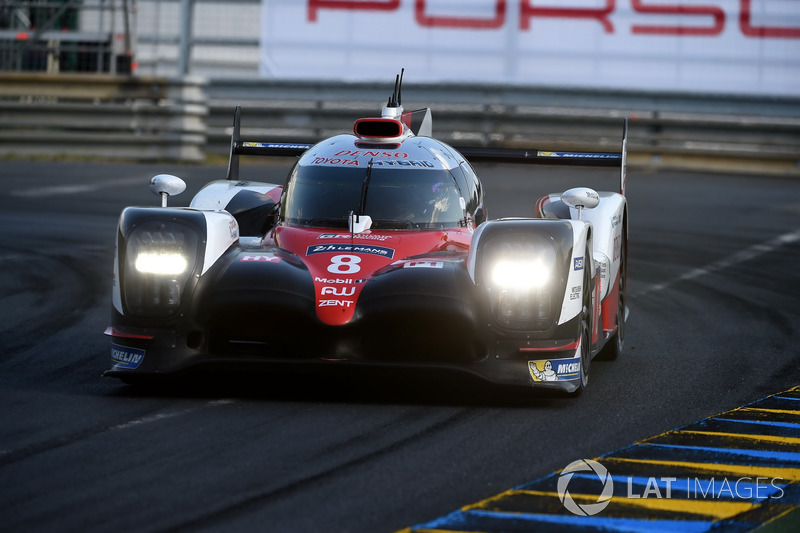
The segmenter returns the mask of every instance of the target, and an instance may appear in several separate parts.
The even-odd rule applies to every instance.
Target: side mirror
[[[591,209],[596,207],[599,203],[599,196],[597,192],[592,189],[584,187],[578,187],[566,191],[562,193],[560,198],[563,203],[569,207],[578,209],[578,218],[581,219],[581,213],[583,208]]]
[[[175,196],[183,192],[186,188],[185,182],[177,176],[165,174],[160,174],[153,177],[150,181],[149,189],[156,195],[160,195],[162,200],[162,207],[167,207],[167,196]]]
[[[366,215],[357,215],[351,212],[348,218],[348,225],[350,232],[355,233],[361,233],[371,228],[372,220],[370,216]]]

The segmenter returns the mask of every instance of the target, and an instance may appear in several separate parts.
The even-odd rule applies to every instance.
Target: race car
[[[181,178],[164,174],[153,177],[149,187],[163,199],[161,207],[127,207],[119,219],[114,266],[111,327],[111,367],[104,374],[130,383],[202,369],[295,370],[323,373],[335,369],[417,369],[467,373],[495,383],[579,393],[587,387],[591,359],[602,351],[610,359],[622,352],[625,334],[627,261],[626,122],[619,152],[564,152],[491,148],[457,149],[432,137],[431,109],[404,112],[400,99],[402,78],[398,75],[391,98],[378,117],[356,119],[352,132],[333,136],[312,145],[241,140],[240,108],[235,109],[227,178],[207,184],[186,207],[167,207],[168,199],[186,189]],[[602,192],[580,186],[538,199],[535,217],[488,220],[482,186],[470,162],[485,160],[612,166],[620,167],[620,191]],[[282,185],[238,180],[240,155],[297,156]]]

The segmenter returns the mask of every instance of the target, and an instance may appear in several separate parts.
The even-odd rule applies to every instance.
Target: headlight
[[[493,320],[502,327],[517,330],[544,330],[552,325],[558,303],[557,296],[561,289],[561,278],[557,274],[558,255],[554,246],[546,236],[527,233],[512,233],[495,237],[483,247],[482,258],[484,273],[484,282],[489,294]]]
[[[125,304],[131,314],[150,317],[166,317],[176,312],[180,305],[183,293],[190,278],[195,269],[199,254],[199,238],[195,229],[177,220],[164,221],[158,220],[146,220],[136,225],[127,237],[124,273],[123,277]]]
[[[491,273],[491,281],[493,285],[506,290],[519,291],[525,291],[542,287],[547,284],[552,274],[553,262],[537,257],[535,258],[501,258],[493,265]]]
[[[141,252],[136,258],[135,263],[135,267],[138,272],[145,274],[172,275],[178,275],[184,273],[188,266],[188,262],[185,256],[180,253],[158,252]]]

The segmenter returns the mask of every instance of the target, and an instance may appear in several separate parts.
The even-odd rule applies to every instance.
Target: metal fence
[[[189,74],[211,78],[228,78],[249,79],[258,78],[259,44],[261,25],[261,0],[234,0],[222,2],[213,0],[139,0],[137,10],[138,28],[136,58],[139,72],[146,75],[171,76]]]
[[[5,0],[0,3],[0,71],[12,72],[83,73],[130,73],[132,66],[134,34],[133,2],[128,0]]]
[[[235,78],[258,78],[258,70],[261,0],[0,0],[0,72],[49,72],[135,73],[140,75],[173,77],[189,74],[210,77]]]

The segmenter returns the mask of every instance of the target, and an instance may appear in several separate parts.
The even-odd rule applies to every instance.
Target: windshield
[[[452,174],[446,169],[414,169],[373,167],[366,182],[366,192],[363,212],[359,213],[367,171],[367,167],[338,168],[327,166],[305,166],[297,165],[290,176],[285,191],[281,214],[283,221],[289,224],[328,227],[346,227],[350,212],[371,216],[373,229],[441,229],[454,228],[463,225],[465,215],[460,194]]]

